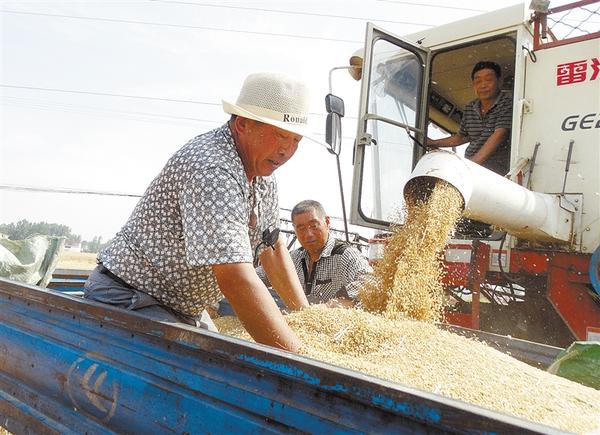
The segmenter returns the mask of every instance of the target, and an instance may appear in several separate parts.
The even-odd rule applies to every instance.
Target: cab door
[[[351,223],[368,227],[384,229],[392,222],[402,222],[403,187],[423,150],[419,143],[423,143],[425,134],[430,56],[429,50],[394,36],[368,22],[363,69],[357,138],[355,144],[355,155],[352,192]]]

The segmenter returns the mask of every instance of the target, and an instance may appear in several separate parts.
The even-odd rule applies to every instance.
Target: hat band
[[[238,101],[238,106],[247,111],[259,117],[267,118],[269,119],[287,124],[298,125],[308,125],[308,117],[306,114],[290,113],[284,113],[268,109],[258,106],[247,104],[240,104]]]

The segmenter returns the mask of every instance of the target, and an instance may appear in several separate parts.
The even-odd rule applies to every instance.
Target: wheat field
[[[56,268],[59,269],[67,269],[88,270],[92,270],[96,265],[96,253],[85,253],[70,251],[63,251],[59,256],[58,262]]]

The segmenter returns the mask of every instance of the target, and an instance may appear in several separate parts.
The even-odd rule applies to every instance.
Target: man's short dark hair
[[[291,218],[293,222],[294,217],[300,214],[308,212],[314,210],[316,214],[319,219],[323,219],[327,216],[323,207],[322,204],[317,201],[313,200],[303,200],[294,206],[291,213]]]
[[[476,73],[481,70],[486,69],[490,69],[494,71],[497,78],[499,79],[501,76],[501,68],[499,64],[495,62],[491,61],[480,61],[474,65],[471,75],[471,79],[473,80]]]

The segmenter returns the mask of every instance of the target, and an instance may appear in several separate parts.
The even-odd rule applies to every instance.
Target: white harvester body
[[[423,141],[438,126],[447,134],[458,132],[462,107],[475,97],[471,84],[470,70],[478,60],[492,60],[503,66],[504,92],[511,92],[514,101],[511,135],[511,170],[505,179],[461,159],[428,158],[420,166],[434,162],[439,176],[452,173],[460,167],[459,173],[447,176],[468,183],[475,187],[466,204],[466,216],[499,226],[522,241],[551,243],[553,249],[585,253],[592,253],[600,243],[600,37],[587,39],[534,51],[534,33],[527,4],[515,6],[398,38],[370,24],[367,31],[357,142],[351,217],[352,223],[383,229],[398,216],[403,201],[398,195],[411,177],[428,172],[427,168],[416,166],[425,152],[414,143]]]

